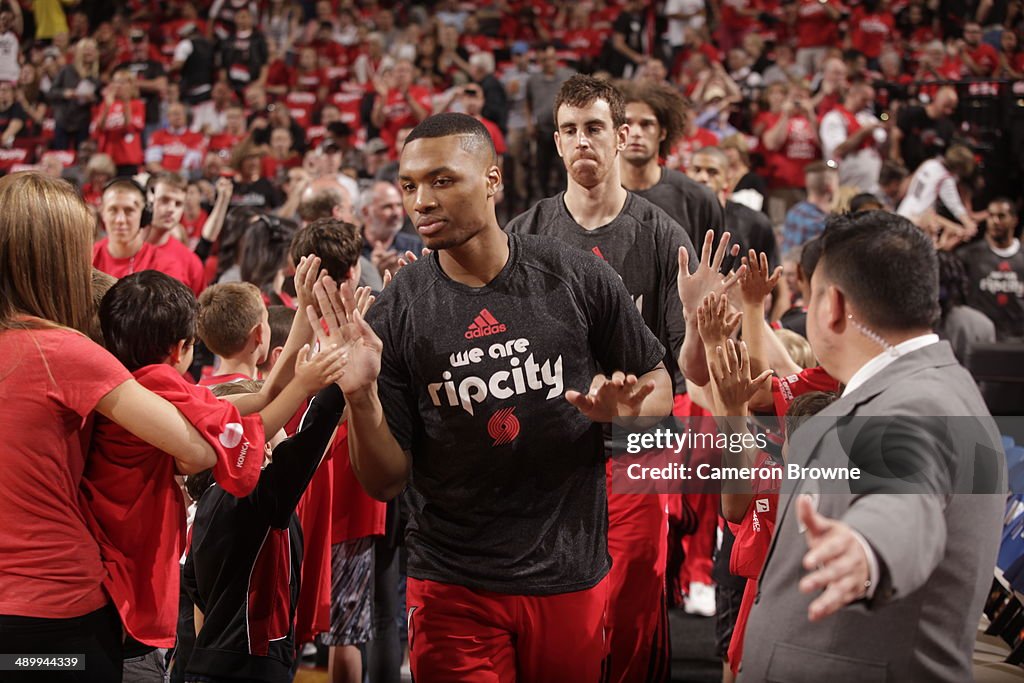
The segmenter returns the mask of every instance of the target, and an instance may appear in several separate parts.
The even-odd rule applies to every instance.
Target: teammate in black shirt
[[[625,115],[629,130],[625,147],[619,157],[622,185],[662,209],[685,229],[694,245],[701,244],[708,229],[714,231],[715,243],[719,241],[726,225],[722,208],[714,194],[679,171],[659,166],[659,157],[666,157],[682,133],[685,123],[684,114],[685,103],[677,91],[665,85],[631,82],[620,85],[625,102]]]
[[[509,233],[551,236],[605,260],[617,271],[649,328],[667,349],[665,363],[675,376],[677,392],[685,392],[685,382],[677,370],[677,357],[685,373],[706,374],[707,361],[700,352],[700,336],[693,334],[684,348],[685,324],[678,286],[680,250],[693,255],[693,245],[683,228],[658,207],[621,187],[618,158],[629,133],[622,94],[608,82],[578,74],[563,84],[555,101],[556,143],[568,174],[567,192],[543,200],[509,224]],[[609,548],[613,561],[609,591],[610,649],[609,680],[616,683],[649,677],[653,680],[667,679],[668,654],[664,587],[667,517],[661,495],[619,494],[609,491]],[[609,459],[607,477],[612,483],[614,466]]]
[[[345,330],[354,338],[342,386],[350,409],[349,436],[353,469],[368,492],[381,499],[392,498],[408,486],[408,596],[411,662],[415,678],[422,680],[463,680],[469,677],[541,681],[598,680],[603,658],[608,561],[602,426],[616,416],[669,414],[671,406],[671,381],[663,365],[664,349],[648,330],[614,271],[600,260],[550,239],[505,234],[496,222],[494,198],[502,181],[491,140],[479,121],[458,113],[426,118],[409,136],[401,156],[399,179],[405,207],[432,254],[400,270],[364,321],[356,314],[346,315]],[[319,290],[322,310],[328,315],[331,293]],[[352,300],[347,286],[342,301]]]

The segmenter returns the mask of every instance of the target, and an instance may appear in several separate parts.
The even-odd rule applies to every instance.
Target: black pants
[[[122,640],[122,626],[118,613],[112,604],[80,617],[65,619],[54,619],[16,616],[0,616],[0,651],[6,654],[42,654],[55,656],[70,655],[84,656],[85,671],[52,671],[0,672],[0,683],[38,683],[44,680],[48,683],[120,683],[122,676],[123,649]]]

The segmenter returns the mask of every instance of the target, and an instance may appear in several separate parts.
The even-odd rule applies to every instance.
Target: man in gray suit
[[[970,375],[958,364],[948,344],[930,332],[938,313],[938,265],[930,239],[906,220],[882,211],[837,220],[824,234],[822,257],[812,276],[807,335],[822,366],[845,385],[843,396],[791,435],[786,463],[812,467],[860,467],[863,476],[838,483],[805,478],[785,479],[775,538],[767,558],[747,630],[739,681],[795,682],[972,681],[971,657],[977,623],[992,578],[1005,500],[1005,465],[996,428]]]

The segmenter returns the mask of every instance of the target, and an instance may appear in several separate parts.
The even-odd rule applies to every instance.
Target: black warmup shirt
[[[754,249],[759,255],[762,251],[767,254],[770,268],[774,269],[779,263],[777,242],[769,219],[763,212],[755,211],[744,205],[728,200],[725,205],[725,219],[729,229],[741,247],[740,256],[746,256],[749,249]]]
[[[412,454],[412,476],[405,496],[410,512],[407,534],[408,576],[508,594],[556,594],[594,587],[608,573],[606,484],[601,425],[590,421],[563,397],[568,389],[587,391],[595,374],[619,370],[640,375],[656,367],[666,353],[644,323],[617,275],[606,263],[555,240],[509,234],[510,259],[489,284],[475,289],[449,279],[440,267],[437,252],[402,269],[366,315],[384,345],[378,389],[385,416],[398,445]]]
[[[607,225],[589,230],[580,226],[565,207],[564,193],[542,200],[529,210],[513,219],[505,228],[509,233],[538,235],[556,238],[579,249],[592,253],[607,262],[619,275],[647,325],[666,349],[665,364],[673,378],[676,393],[685,393],[685,382],[676,360],[685,336],[685,323],[678,293],[678,248],[685,245],[689,253],[691,268],[696,269],[697,261],[693,245],[684,230],[663,211],[652,203],[630,192],[620,214]]]
[[[243,498],[236,498],[214,484],[200,499],[193,524],[190,550],[183,571],[183,590],[204,615],[204,624],[196,638],[188,661],[177,664],[186,667],[186,679],[192,675],[274,683],[290,683],[295,650],[294,621],[300,584],[303,538],[295,508],[321,461],[331,437],[342,416],[344,401],[341,391],[334,385],[321,390],[312,400],[295,435],[280,443],[273,451],[273,460],[261,473],[255,491]]]
[[[662,168],[662,176],[658,183],[646,190],[633,192],[639,196],[658,206],[685,229],[695,247],[703,246],[706,230],[714,230],[716,247],[719,238],[725,229],[724,214],[720,203],[712,190],[689,178],[681,172],[673,169]]]
[[[1004,256],[996,254],[985,239],[980,239],[959,249],[956,254],[964,263],[969,283],[967,304],[981,311],[995,324],[998,341],[1024,338],[1024,251],[1018,241],[1016,251],[1011,247]]]

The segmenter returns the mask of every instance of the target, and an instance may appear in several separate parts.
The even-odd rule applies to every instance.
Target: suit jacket
[[[958,364],[947,342],[939,342],[904,355],[791,434],[787,462],[811,466],[860,466],[863,479],[828,483],[806,479],[784,480],[777,529],[760,580],[759,591],[747,628],[740,680],[784,682],[969,681],[977,623],[992,577],[1005,503],[1005,460],[999,435],[970,374]],[[806,573],[801,564],[808,547],[799,525],[794,500],[799,493],[817,493],[817,511],[830,518],[840,519],[860,533],[876,553],[881,572],[871,601],[861,600],[818,622],[808,622],[807,607],[818,594],[803,595],[797,584]]]

